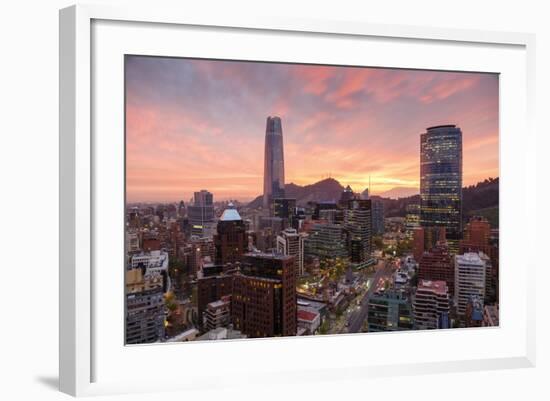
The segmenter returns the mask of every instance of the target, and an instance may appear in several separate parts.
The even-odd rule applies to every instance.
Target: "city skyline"
[[[457,124],[462,128],[464,145],[464,187],[491,177],[498,177],[498,75],[489,74],[265,63],[128,56],[126,62],[126,117],[127,175],[126,190],[128,202],[146,202],[188,200],[196,190],[207,189],[219,200],[234,199],[248,201],[263,193],[265,118],[270,115],[280,116],[283,121],[286,183],[311,184],[329,176],[361,193],[372,182],[371,193],[375,195],[394,188],[419,188],[418,137],[429,126],[440,124]]]

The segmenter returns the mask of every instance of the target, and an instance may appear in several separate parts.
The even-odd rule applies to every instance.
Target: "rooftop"
[[[478,253],[470,252],[469,252],[462,255],[456,255],[456,262],[462,265],[479,265],[481,266],[485,264],[485,263]]]
[[[428,131],[431,130],[443,128],[456,128],[456,125],[452,124],[443,124],[445,125],[440,125],[432,126],[427,128]]]
[[[301,309],[298,309],[297,314],[298,320],[306,321],[311,322],[319,315],[313,312]]]
[[[440,294],[445,294],[448,292],[448,288],[446,282],[441,280],[431,281],[433,280],[420,280],[418,287],[418,290],[430,290]]]
[[[220,221],[237,221],[242,220],[242,219],[240,215],[236,209],[234,208],[232,203],[230,203],[227,209],[225,209],[221,217],[220,216]]]

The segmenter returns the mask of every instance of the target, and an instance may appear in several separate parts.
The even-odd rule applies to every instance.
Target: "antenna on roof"
[[[369,190],[368,192],[370,196],[372,194],[371,185],[371,177],[369,174]]]

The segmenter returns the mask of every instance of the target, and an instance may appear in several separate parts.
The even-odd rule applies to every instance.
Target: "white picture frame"
[[[105,35],[117,32],[108,51],[123,51],[123,44],[145,27],[157,26],[160,35],[173,35],[178,28],[198,27],[228,38],[235,32],[250,35],[262,33],[266,40],[278,40],[277,35],[298,36],[304,40],[319,37],[327,41],[337,37],[342,40],[382,39],[389,44],[401,42],[437,45],[443,54],[447,45],[459,52],[477,48],[482,52],[487,48],[501,49],[503,59],[495,57],[490,72],[500,72],[509,67],[509,85],[501,94],[501,164],[501,214],[506,226],[519,229],[503,231],[501,244],[524,243],[526,251],[532,247],[521,238],[519,227],[526,229],[535,222],[536,208],[528,202],[528,193],[517,188],[535,188],[535,139],[532,127],[534,104],[534,34],[491,32],[422,27],[379,25],[353,21],[326,21],[244,15],[238,18],[215,15],[187,14],[184,9],[168,10],[153,8],[114,8],[106,6],[79,5],[60,10],[60,349],[60,390],[73,395],[85,395],[173,389],[201,389],[212,383],[199,367],[186,369],[185,380],[152,375],[146,380],[128,375],[102,374],[101,366],[111,365],[120,372],[124,362],[129,366],[139,358],[145,361],[165,357],[169,346],[171,354],[184,352],[201,367],[198,354],[244,360],[235,366],[235,374],[246,372],[259,383],[276,374],[279,381],[336,379],[344,377],[360,380],[367,377],[416,373],[446,372],[535,366],[534,282],[523,277],[534,272],[533,251],[522,255],[511,249],[505,254],[511,262],[520,261],[522,270],[518,275],[517,293],[511,294],[507,276],[508,262],[502,258],[503,279],[501,292],[503,316],[500,329],[437,332],[438,339],[476,343],[480,341],[493,342],[495,349],[484,351],[480,348],[460,358],[443,355],[422,360],[412,353],[394,363],[390,355],[386,364],[372,353],[372,361],[360,360],[314,360],[309,366],[287,369],[275,358],[282,352],[312,351],[317,347],[338,350],[344,340],[354,346],[381,341],[379,335],[324,336],[305,339],[275,339],[207,344],[150,346],[142,347],[125,347],[121,338],[106,340],[107,333],[98,334],[97,325],[104,327],[102,307],[93,296],[97,288],[110,285],[105,276],[94,274],[94,267],[102,258],[94,244],[104,209],[96,196],[102,185],[100,167],[107,170],[123,159],[118,142],[111,153],[105,153],[105,143],[94,140],[94,131],[102,112],[94,101],[93,75],[104,65],[93,58],[106,46]],[[417,68],[464,69],[455,59],[434,64],[417,62]],[[246,368],[246,362],[258,362],[254,356],[269,355],[275,362],[271,369],[258,365]],[[218,386],[235,386],[233,378],[229,372],[226,377],[216,377]],[[121,347],[120,355],[107,352],[110,340]],[[395,68],[402,54],[381,64]],[[420,343],[436,333],[414,333]],[[94,31],[94,24],[105,22],[104,31]],[[519,130],[525,132],[519,140],[509,133]],[[168,55],[169,45],[165,44],[160,54]],[[499,351],[498,345],[505,343],[510,347]],[[134,29],[131,36],[119,32]],[[513,86],[518,99],[511,99]],[[155,34],[147,36],[154,45]],[[511,65],[497,65],[508,59]],[[107,185],[120,183],[115,179]],[[512,323],[505,318],[518,319]],[[387,334],[399,338],[400,334]]]

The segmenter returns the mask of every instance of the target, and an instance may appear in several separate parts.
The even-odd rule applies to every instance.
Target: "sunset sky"
[[[470,185],[486,178],[498,176],[498,76],[490,74],[459,73],[350,67],[339,67],[128,56],[126,60],[126,125],[127,201],[187,201],[195,190],[206,189],[214,193],[214,200],[234,199],[249,200],[262,193],[264,142],[266,117],[276,115],[282,118],[286,183],[311,184],[330,176],[360,192],[366,188],[371,177],[371,193],[379,194],[394,188],[417,188],[419,184],[419,136],[427,127],[440,124],[457,124],[463,131],[463,185]]]

